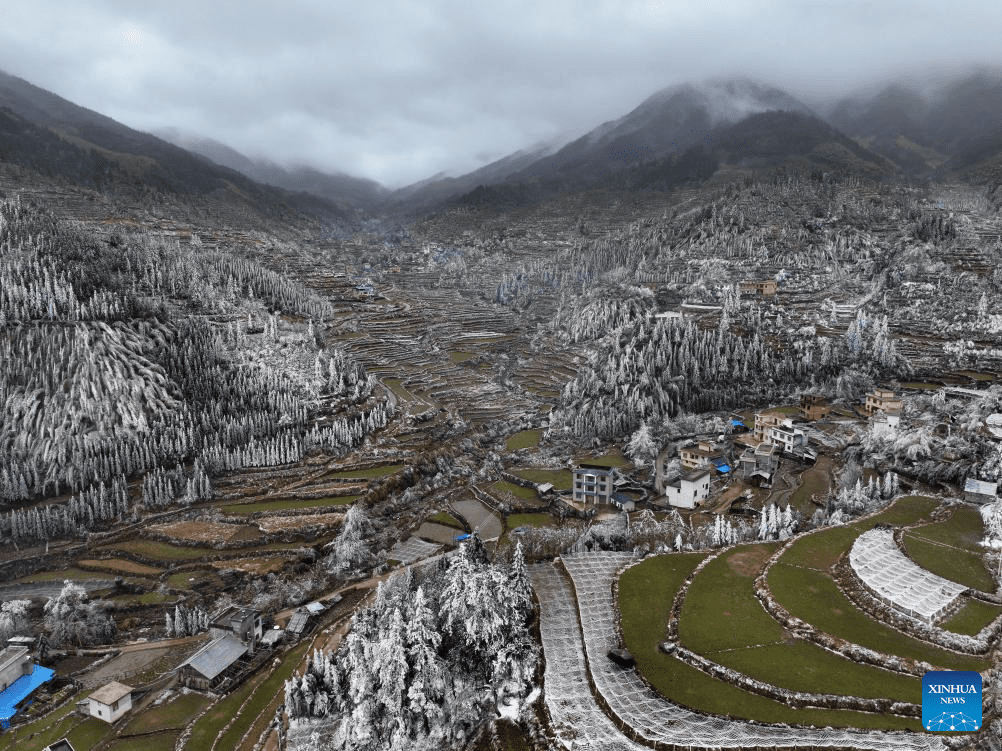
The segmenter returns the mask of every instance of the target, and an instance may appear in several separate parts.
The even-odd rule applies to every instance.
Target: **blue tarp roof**
[[[742,421],[737,419],[732,418],[731,422],[732,426],[737,426],[746,427]]]
[[[52,679],[55,671],[51,669],[34,665],[32,673],[19,678],[0,694],[0,723],[6,725],[10,719],[16,714],[16,706],[33,692],[36,688]]]
[[[731,469],[729,465],[725,463],[721,462],[714,462],[715,466],[718,471],[722,473],[729,473]]]

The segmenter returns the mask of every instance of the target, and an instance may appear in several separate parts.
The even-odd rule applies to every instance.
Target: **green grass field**
[[[970,599],[956,614],[941,624],[942,628],[960,634],[975,635],[1002,613],[1002,608],[979,600]]]
[[[536,483],[552,483],[556,489],[571,489],[573,480],[571,471],[566,469],[556,470],[528,469],[520,469],[512,472],[515,475]]]
[[[879,522],[894,524],[907,524],[923,518],[938,505],[938,500],[916,496],[910,496],[902,498],[880,513],[864,521],[831,527],[805,536],[794,542],[784,554],[783,559],[785,563],[826,571],[835,563],[841,553],[849,548],[858,535],[872,528]]]
[[[472,359],[477,356],[473,353],[464,351],[449,351],[449,358],[451,363],[461,363]]]
[[[147,707],[143,712],[135,714],[124,727],[123,734],[135,735],[157,731],[183,728],[196,714],[207,706],[210,702],[209,698],[197,693],[188,693],[176,697],[160,705]]]
[[[112,544],[104,548],[110,550],[117,550],[134,554],[151,560],[166,561],[191,560],[213,555],[219,552],[208,548],[177,546],[152,540],[135,539]]]
[[[789,498],[790,505],[809,518],[813,514],[816,507],[812,500],[812,496],[822,497],[830,488],[830,477],[819,469],[809,469],[802,474],[801,483],[794,493]]]
[[[162,569],[141,564],[125,559],[104,559],[102,560],[83,560],[79,561],[79,565],[91,568],[100,569],[112,572],[116,574],[124,573],[138,576],[155,577],[162,573]]]
[[[518,514],[511,514],[506,519],[506,525],[508,529],[515,529],[522,526],[529,526],[537,528],[552,526],[556,523],[556,519],[552,515],[545,513],[522,513]]]
[[[535,490],[531,488],[526,488],[507,481],[502,480],[494,483],[490,486],[491,491],[500,498],[504,498],[507,493],[510,493],[517,498],[524,500],[532,500],[537,498],[537,494]]]
[[[333,479],[370,479],[384,477],[394,473],[403,468],[403,464],[388,465],[376,466],[368,468],[335,473],[326,476]]]
[[[945,670],[983,670],[989,664],[987,659],[964,655],[937,648],[927,643],[907,636],[870,618],[847,599],[828,575],[817,570],[787,565],[785,553],[769,571],[768,586],[776,600],[792,614],[826,633],[883,653],[929,662]]]
[[[637,669],[654,688],[671,701],[699,710],[766,722],[809,724],[820,726],[921,730],[918,720],[848,711],[791,708],[781,703],[743,690],[709,676],[657,650],[666,633],[668,616],[673,598],[680,584],[705,555],[696,553],[652,557],[626,571],[620,579],[618,588],[624,644],[637,661]]]
[[[111,578],[106,572],[88,571],[75,568],[71,568],[57,571],[49,571],[41,572],[17,579],[8,583],[13,584],[44,582],[69,580],[76,581],[94,579],[107,579]]]
[[[739,547],[710,562],[693,580],[682,607],[679,628],[680,641],[690,649],[752,677],[793,690],[852,695],[869,698],[887,697],[903,701],[915,701],[921,694],[921,682],[916,678],[894,674],[835,655],[814,644],[796,639],[765,612],[753,593],[752,581],[779,544],[759,544]]]
[[[145,736],[124,738],[113,741],[106,748],[110,751],[173,751],[180,735],[179,731],[168,731]]]
[[[984,534],[983,523],[978,510],[966,506],[956,507],[952,517],[943,522],[927,525],[910,530],[905,534],[903,544],[909,556],[924,568],[948,579],[984,591],[993,592],[997,586],[994,578],[985,566],[980,541]]]
[[[259,512],[277,511],[320,508],[330,506],[340,506],[349,505],[357,499],[359,495],[351,495],[347,496],[334,496],[317,499],[296,499],[281,501],[274,501],[237,504],[230,504],[220,507],[225,512],[231,514],[249,514]]]
[[[434,522],[461,530],[465,529],[463,524],[457,519],[447,512],[438,512],[427,520],[433,522]]]
[[[514,451],[526,448],[532,448],[538,446],[542,434],[542,430],[523,430],[509,437],[506,441],[506,449],[510,451]]]
[[[593,457],[587,457],[580,459],[580,462],[592,464],[607,467],[632,467],[633,463],[617,450],[604,455]]]

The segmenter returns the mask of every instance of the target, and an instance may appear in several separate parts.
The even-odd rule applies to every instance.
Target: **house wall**
[[[131,694],[127,694],[111,706],[92,700],[91,699],[89,709],[92,716],[112,724],[129,711],[132,707]]]
[[[4,668],[0,673],[0,691],[4,690],[17,680],[23,676],[31,673],[32,664],[30,656],[25,649],[25,653]]]

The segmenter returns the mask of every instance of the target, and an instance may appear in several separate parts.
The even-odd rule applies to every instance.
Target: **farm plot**
[[[398,561],[403,565],[408,565],[417,561],[435,554],[441,549],[441,545],[430,543],[420,539],[417,537],[413,536],[404,541],[399,541],[391,548],[387,556],[389,560],[394,560]]]
[[[224,505],[220,508],[228,514],[251,514],[262,512],[301,510],[315,508],[323,508],[331,506],[347,506],[354,502],[359,496],[355,495],[347,495],[343,496],[333,496],[316,499],[295,499],[267,501]]]
[[[842,592],[828,574],[802,566],[787,564],[787,554],[795,548],[805,547],[838,528],[828,530],[803,537],[792,545],[768,571],[768,587],[773,596],[788,612],[825,633],[882,653],[928,662],[940,668],[950,670],[982,670],[987,667],[988,659],[965,655],[935,647],[926,642],[911,637],[871,618],[859,609]]]
[[[344,518],[344,513],[322,513],[320,514],[313,514],[278,516],[268,516],[257,519],[257,524],[260,529],[267,533],[302,530],[319,527],[332,528],[340,525]]]
[[[920,682],[914,678],[895,674],[840,657],[812,643],[798,640],[764,610],[753,591],[753,581],[770,555],[778,548],[776,544],[741,545],[713,560],[694,577],[683,603],[679,624],[679,640],[689,649],[748,676],[791,690],[818,693],[838,693],[866,698],[889,698],[906,702],[914,701],[921,691]]]
[[[943,522],[926,525],[908,530],[904,533],[903,546],[908,555],[923,568],[944,577],[982,591],[993,592],[997,585],[993,577],[984,564],[980,541],[984,534],[983,522],[977,509],[966,506],[955,507],[950,518]]]
[[[113,572],[117,574],[127,574],[146,577],[157,576],[163,571],[162,569],[137,563],[131,560],[116,558],[110,558],[101,560],[87,559],[78,561],[78,565],[89,568]]]
[[[893,531],[885,529],[874,529],[860,535],[850,548],[849,561],[853,570],[863,583],[883,600],[910,614],[932,623],[949,611],[966,587],[938,576],[919,567],[900,551],[895,543]]]
[[[789,747],[847,747],[879,750],[896,749],[943,748],[939,739],[892,733],[873,733],[860,731],[752,724],[698,713],[678,706],[655,694],[634,671],[620,668],[606,657],[608,650],[619,646],[612,586],[617,571],[632,560],[632,555],[619,553],[590,553],[563,557],[562,562],[573,580],[588,667],[596,687],[612,713],[647,743],[717,748],[740,748],[774,746]],[[864,726],[878,722],[884,727],[918,726],[901,718],[887,718],[861,713],[845,713],[857,717]],[[810,710],[797,710],[796,715],[801,722],[811,722]],[[569,623],[563,626],[570,632]]]
[[[192,521],[188,520],[162,525],[156,525],[149,527],[149,531],[174,540],[185,541],[189,540],[198,543],[212,543],[259,539],[262,535],[257,528],[249,525],[229,524],[206,521]]]

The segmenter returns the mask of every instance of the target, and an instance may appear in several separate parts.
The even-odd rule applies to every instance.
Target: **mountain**
[[[390,191],[375,181],[353,176],[340,172],[330,173],[307,166],[284,167],[266,159],[253,159],[234,149],[214,139],[197,136],[174,128],[165,128],[154,131],[155,135],[182,148],[205,157],[214,163],[237,171],[258,182],[292,191],[311,193],[346,208],[370,210],[386,198]]]
[[[459,178],[445,178],[398,191],[390,198],[409,208],[428,206],[449,196],[457,202],[516,204],[559,193],[600,186],[633,189],[666,189],[687,181],[707,179],[721,163],[761,167],[776,166],[788,159],[799,158],[803,166],[827,169],[862,168],[866,171],[886,172],[891,166],[821,121],[809,107],[782,90],[740,77],[670,87],[655,93],[623,117],[602,124],[579,138],[556,148],[554,144],[514,154]]]
[[[355,219],[344,209],[314,196],[263,186],[235,170],[224,167],[150,134],[135,130],[101,114],[77,105],[21,79],[0,71],[0,130],[4,135],[0,145],[0,159],[71,183],[112,193],[146,195],[151,189],[192,199],[210,197],[215,201],[243,205],[264,216],[288,218],[299,213],[333,223],[347,224]]]
[[[849,97],[838,102],[827,114],[828,122],[867,147],[885,156],[911,175],[934,176],[957,172],[965,173],[983,171],[985,166],[1002,161],[1002,75],[980,72],[953,81],[926,95],[900,83],[890,85],[872,97]]]

